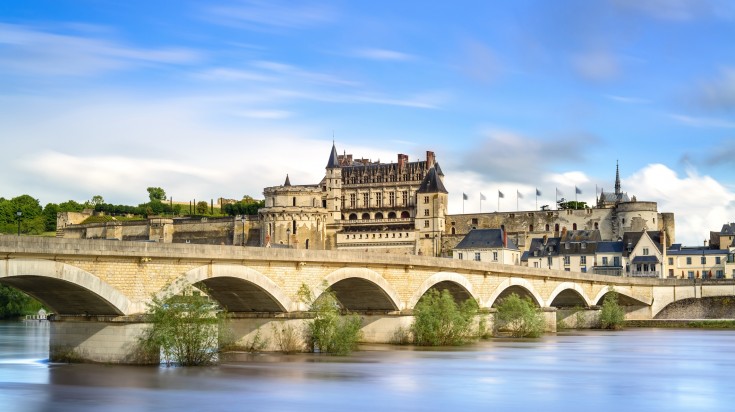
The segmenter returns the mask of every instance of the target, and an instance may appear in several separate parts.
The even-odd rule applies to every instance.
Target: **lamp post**
[[[21,232],[21,221],[22,213],[19,209],[16,213],[16,217],[18,222],[18,236],[20,236]]]
[[[290,247],[290,236],[291,232],[290,228],[287,228],[286,232],[287,234],[287,245],[289,249]]]

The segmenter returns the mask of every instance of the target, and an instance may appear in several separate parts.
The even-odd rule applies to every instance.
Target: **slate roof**
[[[435,168],[431,167],[422,181],[417,193],[443,193],[447,194],[448,192],[438,176]]]
[[[333,144],[329,159],[326,168],[336,168],[340,167],[339,165],[338,156],[334,142],[333,143]]]
[[[624,249],[624,245],[622,241],[603,241],[597,243],[597,253],[622,253]]]
[[[643,232],[625,232],[623,236],[623,248],[624,246],[623,254],[625,257],[629,256],[630,252],[634,249],[640,240],[642,236]],[[647,233],[653,242],[653,243],[657,248],[660,253],[662,249],[661,244],[661,231],[647,231]]]
[[[289,176],[287,173],[286,179],[283,185],[284,186],[291,186],[290,179],[289,180]]]
[[[437,161],[434,165],[434,169],[435,168],[438,175],[442,177],[444,176],[444,174],[438,162]]]
[[[637,256],[633,258],[631,263],[633,264],[650,263],[660,263],[659,259],[655,256],[651,255],[647,255],[643,256]]]
[[[494,249],[503,248],[503,233],[502,229],[472,229],[454,249]],[[518,249],[514,242],[510,239],[508,239],[507,249]]]
[[[735,223],[731,223],[727,224],[724,224],[720,232],[721,235],[735,235]]]
[[[560,242],[560,238],[555,237],[551,238],[533,238],[529,247],[529,257],[555,256],[559,256]]]

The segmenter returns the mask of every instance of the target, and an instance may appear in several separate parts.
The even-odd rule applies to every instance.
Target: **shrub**
[[[312,303],[310,308],[313,318],[307,321],[305,334],[308,351],[327,353],[335,355],[346,355],[355,350],[361,337],[361,318],[355,314],[347,314],[343,315],[338,301],[333,291],[327,290]],[[311,301],[310,292],[303,284],[299,294]]]
[[[544,318],[540,311],[528,297],[520,298],[517,294],[513,293],[500,301],[497,306],[496,319],[496,327],[502,330],[506,330],[510,332],[512,337],[540,337],[544,330]]]
[[[148,308],[147,313],[151,326],[141,339],[141,346],[151,352],[160,351],[164,361],[168,364],[173,363],[183,366],[195,366],[212,364],[217,362],[220,345],[220,333],[226,334],[225,320],[226,314],[206,296],[199,294],[190,286],[186,286],[181,295],[169,296],[162,298],[154,297]]]
[[[600,313],[600,326],[604,329],[621,329],[624,322],[624,312],[618,303],[618,293],[611,288],[609,292],[605,296]]]
[[[414,320],[411,329],[414,339],[414,343],[418,345],[433,346],[460,345],[472,340],[478,336],[479,332],[474,326],[474,321],[479,309],[477,302],[473,299],[468,299],[459,306],[448,290],[439,291],[435,289],[431,289],[423,296],[414,309]]]
[[[293,324],[283,324],[279,327],[272,323],[272,330],[275,342],[280,351],[287,354],[290,354],[303,351],[303,342],[299,332]]]

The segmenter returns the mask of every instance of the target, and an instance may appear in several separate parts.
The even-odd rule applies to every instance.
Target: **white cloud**
[[[732,18],[734,10],[732,3],[728,0],[612,0],[612,2],[622,10],[628,10],[644,14],[661,20],[678,21],[688,21],[703,17],[707,17],[712,16],[720,18]]]
[[[694,127],[707,128],[735,128],[735,122],[712,118],[691,116],[684,115],[678,114],[669,114],[668,116],[677,121],[683,124]]]
[[[206,9],[205,16],[212,22],[218,24],[255,30],[269,30],[300,29],[317,26],[335,21],[338,15],[334,9],[326,5],[314,4],[300,4],[288,1],[270,1],[246,0],[224,5],[213,6]]]
[[[630,104],[649,104],[653,102],[650,100],[637,97],[624,96],[614,95],[604,95],[605,98],[621,103]]]
[[[356,50],[353,54],[358,57],[374,60],[397,61],[408,61],[416,59],[413,55],[392,50],[384,49],[369,48],[367,49],[362,49]]]
[[[199,61],[202,57],[200,53],[191,49],[179,48],[150,49],[127,46],[110,40],[63,34],[57,34],[25,26],[0,23],[0,72],[19,74],[66,75],[80,76],[121,69],[148,64],[188,64]]]
[[[638,171],[628,178],[623,179],[622,183],[628,192],[636,195],[639,200],[654,201],[658,202],[658,212],[675,212],[676,228],[676,242],[694,246],[701,244],[703,239],[709,239],[709,230],[719,230],[724,223],[731,222],[735,216],[735,193],[709,176],[701,176],[693,169],[688,170],[685,176],[681,177],[674,171],[662,164],[651,164]]]
[[[572,56],[571,63],[576,72],[588,80],[599,81],[609,80],[617,76],[620,71],[620,66],[618,58],[609,51],[601,50],[594,50],[589,52],[577,54]]]
[[[283,119],[291,117],[292,113],[288,111],[278,110],[251,110],[249,111],[242,111],[235,114],[238,115],[250,118],[261,119]]]

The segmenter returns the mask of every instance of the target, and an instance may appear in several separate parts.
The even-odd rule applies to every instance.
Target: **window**
[[[573,223],[573,228],[572,228],[573,230],[577,230],[577,224],[575,223]]]
[[[581,265],[585,265],[586,263],[586,256],[582,255],[584,256],[580,256],[580,263]]]
[[[706,257],[702,256],[701,259],[701,264],[704,264],[702,265],[706,264]]]
[[[613,264],[614,266],[619,267],[621,266],[620,257],[617,256],[613,258]]]
[[[429,227],[429,222],[430,221],[426,220],[424,222],[424,227],[427,228]]]
[[[531,223],[531,225],[529,225],[529,232],[533,232],[534,227]]]
[[[721,264],[721,257],[717,256],[716,258],[715,256],[715,262],[717,265]]]
[[[498,261],[498,253],[497,251],[493,251],[492,257],[493,255],[493,261]]]
[[[668,257],[668,263],[669,265],[673,265],[674,263],[674,259],[670,257],[669,259]]]
[[[595,230],[599,230],[599,223],[597,222],[594,223],[594,228]]]
[[[471,220],[471,224],[473,225],[477,225],[478,223],[478,219],[476,218],[472,218]]]
[[[394,206],[395,204],[395,194],[394,192],[390,192],[389,195],[389,206]]]
[[[688,277],[689,279],[693,279],[694,277],[694,271],[688,271]]]
[[[292,200],[292,206],[296,206],[296,197],[293,197]]]
[[[425,209],[424,212],[424,216],[429,216],[429,209]]]
[[[570,256],[566,255],[568,256],[564,256],[564,264],[566,265],[570,265]]]
[[[476,261],[480,261],[481,259],[480,252],[475,252],[474,256],[474,260]]]
[[[550,255],[547,259],[548,263],[548,267],[551,268],[553,263],[553,259]],[[734,273],[734,278],[735,276],[735,271]]]
[[[352,193],[351,195],[350,193],[350,206],[351,208],[355,208],[356,206],[356,194]]]
[[[376,193],[376,206],[378,207],[382,207],[382,193]]]
[[[408,192],[406,191],[402,191],[402,203],[404,206],[408,204]]]
[[[457,234],[456,233],[455,227],[452,227],[451,230],[451,234],[453,235]]]
[[[369,193],[364,193],[363,196],[363,206],[365,207],[369,207]]]
[[[551,225],[547,224],[545,226],[545,231],[549,232],[548,231],[550,230],[550,226]]]
[[[721,279],[725,278],[724,277],[724,270],[719,269],[717,270],[716,271],[716,278]]]
[[[608,266],[608,257],[602,257],[602,265],[604,266]]]
[[[642,250],[642,255],[649,255],[649,249],[645,247]]]
[[[581,245],[581,249],[586,249],[586,242],[582,242]]]
[[[538,268],[539,266],[539,262],[533,262],[534,264],[534,268]]]
[[[297,225],[295,220],[293,220],[292,223],[292,231],[293,235],[296,235],[297,233]]]
[[[687,265],[691,265],[692,263],[692,259],[691,257],[687,257],[686,259],[686,263]]]
[[[458,254],[458,259],[461,260],[463,259],[463,254],[464,253],[460,252]]]
[[[424,203],[427,204],[429,203],[429,196],[424,196]]]
[[[555,224],[555,232],[558,232],[559,230],[559,224],[557,224],[559,223]]]

